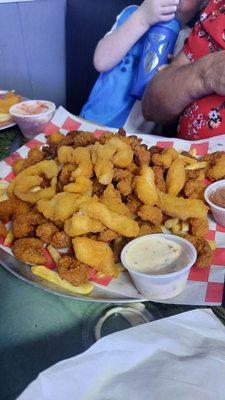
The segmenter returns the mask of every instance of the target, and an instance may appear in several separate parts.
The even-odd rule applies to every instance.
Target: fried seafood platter
[[[30,150],[26,159],[17,159],[12,166],[15,177],[7,187],[4,182],[0,183],[0,234],[4,246],[11,246],[14,257],[30,266],[32,273],[73,293],[87,295],[93,290],[93,281],[104,285],[118,278],[122,269],[120,262],[120,254],[123,247],[133,238],[153,233],[172,233],[184,237],[195,246],[198,254],[197,265],[200,269],[210,265],[215,243],[205,239],[209,229],[207,216],[209,211],[203,196],[207,182],[225,178],[225,152],[216,152],[197,159],[194,152],[179,152],[172,148],[146,147],[137,136],[126,136],[125,130],[121,129],[116,134],[107,131],[98,139],[90,132],[70,131],[65,137],[61,132],[46,137],[47,143],[41,148],[36,147]]]

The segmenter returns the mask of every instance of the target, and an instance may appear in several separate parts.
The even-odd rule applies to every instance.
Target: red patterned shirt
[[[178,126],[178,137],[189,140],[193,140],[202,139],[223,134],[225,133],[225,96],[221,96],[216,94],[212,94],[195,101],[181,115]],[[183,50],[184,52],[191,62],[193,62],[211,53],[225,49],[225,0],[211,0],[208,5],[203,11],[200,16],[200,20],[196,23],[185,44]]]

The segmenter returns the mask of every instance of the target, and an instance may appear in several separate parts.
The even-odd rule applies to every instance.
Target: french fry
[[[74,286],[69,282],[63,279],[61,279],[58,273],[54,271],[49,269],[46,267],[42,265],[38,266],[32,266],[31,269],[32,273],[62,288],[63,289],[68,290],[73,293],[85,295],[88,295],[93,289],[93,284],[89,282],[85,284],[81,285],[77,287]]]
[[[7,189],[8,185],[9,185],[8,182],[4,181],[0,181],[0,190]]]
[[[190,227],[188,222],[184,221],[181,221],[181,233],[185,233],[189,232]]]
[[[179,158],[181,159],[188,164],[192,165],[196,164],[196,160],[190,157],[190,158],[187,156],[180,154],[179,153]]]
[[[11,244],[13,242],[14,238],[14,236],[12,230],[8,231],[8,232],[3,243],[3,245],[7,246]]]
[[[48,245],[47,248],[48,251],[56,264],[58,264],[59,260],[61,257],[59,253],[52,245]]]
[[[39,186],[37,186],[33,188],[30,190],[30,192],[35,193],[39,191],[40,189],[41,191],[41,187]]]
[[[201,161],[187,166],[186,167],[185,169],[188,170],[194,170],[206,168],[208,164],[208,162],[204,161],[201,162]]]
[[[216,242],[212,240],[207,240],[212,250],[215,250],[216,248]]]
[[[8,182],[4,181],[0,181],[0,202],[2,202],[8,199],[7,192]]]
[[[162,233],[167,234],[171,233],[169,232],[171,231],[167,228],[166,227],[165,225],[161,225]]]
[[[168,229],[170,229],[179,224],[179,219],[177,218],[170,218],[172,219],[168,219],[165,223],[165,227]]]
[[[0,194],[0,202],[4,202],[2,201],[8,200],[8,197],[6,193],[2,193],[4,194]]]
[[[0,123],[6,122],[10,120],[11,119],[11,115],[8,113],[0,113]]]
[[[194,157],[198,156],[197,155],[197,151],[196,148],[193,148],[189,150],[189,153]]]
[[[176,234],[180,233],[181,229],[181,224],[179,223],[176,225],[172,226],[172,228],[171,228],[173,233]]]

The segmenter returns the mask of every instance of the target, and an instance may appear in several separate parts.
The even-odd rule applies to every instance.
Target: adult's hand
[[[225,95],[225,50],[220,52],[212,53],[192,63],[189,61],[184,53],[180,53],[169,66],[158,73],[150,82],[145,92],[142,103],[143,116],[147,120],[152,120],[159,123],[168,124],[174,122],[187,107],[194,101],[215,92],[220,95]]]

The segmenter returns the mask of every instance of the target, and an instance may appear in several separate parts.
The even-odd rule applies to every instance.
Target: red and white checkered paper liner
[[[221,305],[223,299],[225,270],[225,228],[220,226],[209,216],[210,229],[208,239],[215,240],[218,248],[215,250],[211,266],[203,269],[193,267],[190,273],[186,287],[184,292],[175,298],[165,302],[176,304],[197,305]],[[22,157],[26,157],[29,150],[38,145],[42,145],[46,143],[45,135],[59,131],[65,134],[71,130],[92,131],[98,137],[107,130],[114,131],[114,129],[106,128],[89,122],[72,115],[61,106],[55,114],[52,120],[43,134],[39,134],[16,152],[0,163],[0,178],[9,181],[14,177],[11,166],[15,159]],[[193,142],[172,138],[167,139],[157,136],[138,135],[147,146],[157,145],[163,147],[173,146],[178,150],[189,150],[195,148],[197,151],[197,155],[201,156],[207,153],[225,149],[225,135],[205,140]],[[107,287],[104,286],[107,302],[107,293],[118,294],[118,297],[122,296],[137,297],[140,301],[141,297],[137,292],[129,278],[128,274],[125,272],[117,279],[113,279]],[[11,252],[9,248],[2,246],[6,251]]]

